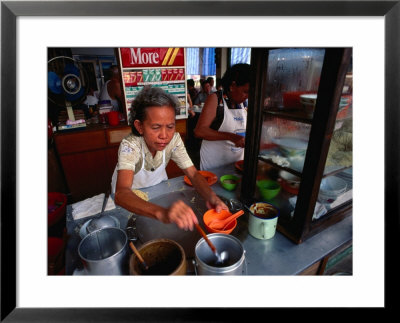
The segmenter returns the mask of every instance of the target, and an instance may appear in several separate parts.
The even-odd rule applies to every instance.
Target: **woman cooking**
[[[168,178],[165,169],[171,158],[190,180],[195,188],[206,201],[208,208],[215,208],[218,212],[227,207],[212,190],[203,176],[198,173],[187,153],[179,133],[175,132],[175,108],[181,106],[174,96],[168,94],[159,88],[145,87],[137,96],[132,105],[130,120],[132,131],[130,135],[123,139],[120,145],[118,155],[118,163],[112,178],[112,190],[115,195],[115,203],[132,212],[153,218],[166,223],[174,223],[180,228],[186,230],[193,230],[194,224],[199,222],[192,209],[182,201],[178,200],[172,204],[168,209],[146,201],[137,196],[132,190],[155,185]]]
[[[247,112],[242,103],[248,99],[250,76],[250,65],[246,64],[236,64],[226,71],[221,81],[223,90],[219,91],[208,96],[194,131],[196,137],[203,139],[200,151],[200,169],[207,170],[244,159],[244,150],[245,140],[244,136],[247,120]]]

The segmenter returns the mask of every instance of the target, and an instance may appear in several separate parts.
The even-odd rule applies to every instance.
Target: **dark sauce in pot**
[[[154,264],[150,265],[148,269],[146,271],[143,267],[141,274],[144,275],[169,275],[173,273],[177,268],[183,259],[179,250],[174,250],[168,255],[169,256],[162,259],[157,259],[157,260]]]
[[[214,260],[210,260],[206,262],[205,263],[210,266],[214,267],[221,268],[227,267],[233,265],[235,262],[230,259],[223,261],[225,262],[220,263],[217,259]]]

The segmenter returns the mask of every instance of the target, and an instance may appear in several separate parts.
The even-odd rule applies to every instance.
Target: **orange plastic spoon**
[[[208,224],[209,227],[216,230],[221,230],[225,229],[226,226],[234,220],[244,214],[244,212],[245,211],[241,210],[224,219],[216,219],[212,221]]]

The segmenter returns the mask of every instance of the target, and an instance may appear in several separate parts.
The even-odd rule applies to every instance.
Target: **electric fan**
[[[48,60],[48,97],[50,101],[60,107],[66,108],[68,119],[65,123],[61,122],[58,127],[58,130],[63,130],[86,127],[86,123],[84,118],[84,114],[80,114],[83,118],[76,120],[73,108],[80,105],[84,101],[89,90],[89,86],[87,73],[79,62],[67,56],[58,56]]]

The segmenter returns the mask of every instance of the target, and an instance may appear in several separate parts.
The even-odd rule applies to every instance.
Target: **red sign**
[[[184,66],[184,48],[120,48],[121,59],[123,68],[138,67],[153,67]]]

